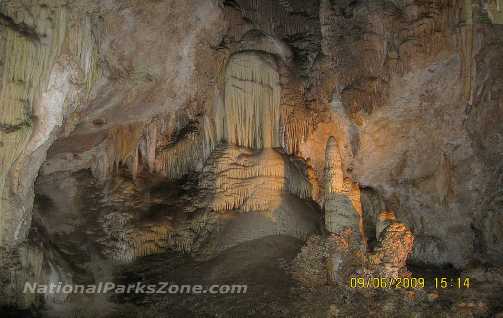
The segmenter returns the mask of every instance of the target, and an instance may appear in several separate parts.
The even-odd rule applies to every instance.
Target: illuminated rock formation
[[[378,214],[377,218],[376,227],[376,238],[378,241],[380,237],[385,228],[389,225],[393,223],[397,223],[398,221],[393,211],[383,211]]]
[[[126,263],[134,261],[137,257],[141,257],[158,253],[165,250],[168,246],[169,235],[174,231],[170,223],[144,224],[139,226],[132,223],[132,216],[129,214],[115,212],[105,215],[101,222],[102,228],[106,235],[100,243],[104,246],[104,254],[113,260],[122,263]]]
[[[194,131],[190,131],[181,136],[175,142],[171,142],[160,150],[156,152],[155,160],[155,171],[164,175],[171,179],[178,179],[190,172],[196,170],[201,167],[203,163],[210,155],[216,145],[215,134],[214,128],[209,118],[205,116]],[[155,148],[158,144],[153,144],[150,148]]]
[[[378,240],[378,244],[374,251],[368,255],[370,269],[375,277],[404,277],[410,275],[406,266],[406,262],[412,251],[414,244],[414,236],[408,227],[396,220],[394,213],[390,211],[386,211],[379,215],[379,221],[377,226]]]
[[[341,158],[337,143],[334,137],[330,137],[327,142],[325,153],[325,157],[323,205],[325,216],[325,228],[329,233],[326,239],[326,252],[327,256],[324,262],[327,275],[327,282],[330,282],[342,284],[347,281],[349,275],[362,268],[363,264],[364,254],[366,247],[366,241],[363,229],[362,215],[362,211],[359,188],[349,179],[344,177]]]
[[[291,270],[292,276],[304,286],[309,287],[318,287],[329,284],[334,284],[342,287],[346,286],[351,276],[358,272],[362,272],[365,262],[365,252],[361,247],[361,242],[358,236],[354,234],[351,228],[346,227],[345,229],[337,233],[333,233],[329,234],[325,237],[314,235],[309,238],[293,262]]]
[[[109,160],[108,166],[113,169],[107,174],[112,175],[112,172],[116,172],[121,164],[130,164],[133,176],[136,176],[138,168],[138,144],[143,131],[143,125],[139,124],[132,124],[126,126],[114,128],[109,133],[109,146],[107,147]]]
[[[220,146],[212,155],[203,172],[205,176],[201,179],[203,187],[209,189],[215,194],[211,206],[215,211],[226,211],[235,210],[243,212],[256,211],[266,211],[278,206],[282,193],[292,193],[303,199],[311,198],[312,186],[304,171],[292,164],[282,155],[272,149],[265,149],[258,153],[242,148],[231,146]]]
[[[362,212],[360,198],[360,194],[358,186],[353,184],[349,179],[344,179],[341,157],[335,138],[330,137],[327,143],[324,175],[324,199],[325,221],[325,228],[331,233],[337,233],[341,232],[346,228],[352,229],[353,234],[359,236],[364,243],[363,231]]]
[[[37,103],[45,89],[51,73],[51,69],[59,55],[65,36],[67,15],[65,9],[57,9],[53,17],[53,21],[49,23],[46,18],[51,15],[50,8],[39,8],[32,13],[35,20],[39,25],[35,26],[31,37],[11,29],[6,29],[5,42],[1,47],[8,52],[2,62],[2,82],[0,94],[0,142],[2,146],[0,153],[1,166],[0,171],[0,245],[10,244],[23,239],[12,231],[15,227],[19,232],[21,225],[9,214],[16,214],[12,207],[7,206],[10,196],[10,190],[5,186],[8,184],[7,177],[14,164],[25,150],[33,130],[33,124],[34,104]],[[40,45],[40,40],[36,35],[37,31],[48,35],[45,45]],[[31,18],[27,15],[21,17],[21,20]]]
[[[341,155],[340,154],[337,143],[334,137],[330,137],[327,142],[325,153],[324,188],[324,192],[327,196],[327,200],[331,198],[331,194],[336,193],[342,193],[344,190],[344,179],[342,163]]]
[[[224,140],[231,144],[256,149],[280,147],[279,131],[280,119],[280,92],[279,77],[274,60],[267,56],[254,53],[242,53],[232,56],[227,65],[225,73],[225,102],[222,110],[217,111],[217,125],[221,125],[222,129],[216,129],[223,134],[216,137],[220,140]]]

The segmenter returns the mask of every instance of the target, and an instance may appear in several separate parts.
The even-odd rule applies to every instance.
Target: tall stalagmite
[[[325,213],[325,226],[328,232],[333,233],[340,233],[346,228],[350,228],[356,236],[365,242],[363,232],[362,212],[359,188],[349,178],[345,179],[343,173],[341,155],[336,141],[334,137],[330,137],[327,142],[325,157],[324,182],[324,202],[323,202]]]
[[[344,177],[342,167],[342,161],[341,157],[336,140],[331,136],[328,140],[326,147],[325,158],[325,166],[324,173],[325,177],[324,184],[324,191],[327,200],[330,196],[333,192],[334,193],[342,192],[344,188]]]

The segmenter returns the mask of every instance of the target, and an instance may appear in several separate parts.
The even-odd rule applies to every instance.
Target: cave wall
[[[469,7],[459,1],[426,1],[342,2],[325,1],[321,3],[320,18],[322,25],[324,59],[319,62],[336,73],[326,73],[320,97],[343,106],[353,125],[354,160],[350,161],[353,176],[362,186],[377,190],[389,208],[397,211],[399,218],[406,221],[416,236],[415,250],[411,260],[419,263],[465,265],[472,260],[492,254],[491,261],[496,261],[494,246],[499,246],[499,235],[491,228],[479,225],[489,219],[498,224],[499,212],[494,212],[499,191],[495,185],[500,175],[494,161],[501,155],[499,137],[502,128],[496,128],[488,118],[474,117],[491,109],[494,115],[500,112],[501,106],[492,93],[488,99],[488,91],[498,91],[501,83],[493,77],[502,70],[493,56],[499,55],[499,45],[494,39],[501,31],[501,25],[484,23],[486,3],[476,1]],[[480,142],[492,139],[491,156],[480,151]],[[490,70],[486,68],[487,62],[495,66]],[[483,127],[492,131],[486,136]]]

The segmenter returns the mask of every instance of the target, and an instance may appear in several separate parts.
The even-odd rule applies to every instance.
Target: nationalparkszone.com
[[[247,292],[247,285],[212,285],[208,286],[198,285],[182,285],[165,282],[161,282],[154,284],[147,284],[142,282],[138,282],[134,284],[116,284],[112,282],[100,282],[96,284],[84,285],[65,284],[61,282],[57,283],[43,284],[25,282],[23,293],[42,294],[103,294],[107,293],[126,294],[243,294]]]

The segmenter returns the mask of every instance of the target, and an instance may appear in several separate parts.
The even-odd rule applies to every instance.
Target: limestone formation
[[[333,284],[343,287],[347,285],[351,277],[362,272],[365,262],[365,251],[361,249],[361,242],[356,234],[354,234],[352,228],[347,228],[337,233],[328,234],[325,238],[315,235],[310,237],[302,248],[300,252],[294,260],[291,269],[292,275],[298,282],[307,287],[318,287],[329,284]]]
[[[357,212],[354,208],[352,202],[346,195],[342,194],[332,194],[332,198],[325,203],[325,226],[327,230],[331,233],[336,233],[340,232],[346,228],[352,229],[357,236],[360,230],[359,225],[359,217]]]
[[[375,277],[392,277],[396,278],[409,276],[410,274],[407,269],[406,262],[412,251],[414,243],[414,237],[407,226],[397,221],[388,221],[389,223],[382,231],[377,246],[373,252],[368,255],[370,268]]]
[[[336,140],[332,135],[327,142],[325,153],[324,188],[324,192],[329,200],[332,193],[340,193],[344,191],[344,177],[341,157]]]
[[[216,136],[220,140],[224,140],[231,144],[256,149],[279,147],[280,143],[279,135],[280,115],[280,89],[279,76],[273,58],[253,53],[240,53],[231,57],[225,71],[225,99],[224,108],[217,113],[217,125],[221,125],[222,136]]]
[[[215,150],[204,169],[202,181],[202,186],[211,190],[214,194],[211,205],[212,209],[219,212],[237,210],[241,212],[260,211],[267,211],[278,206],[281,200],[282,193],[291,193],[303,199],[312,198],[312,186],[304,171],[300,170],[274,149],[265,149],[257,153],[243,148],[228,146],[221,146]]]
[[[328,250],[325,241],[319,236],[311,236],[302,248],[300,252],[296,257],[291,268],[292,276],[303,285],[309,287],[319,287],[325,285],[328,280],[327,266],[325,261],[328,257]]]
[[[362,211],[359,188],[355,185],[349,179],[345,179],[343,173],[340,153],[335,138],[330,137],[327,143],[325,158],[324,183],[324,198],[325,222],[325,227],[329,233],[340,233],[347,228],[351,229],[353,234],[358,236],[361,241],[365,241],[363,228],[362,215]]]
[[[393,211],[383,211],[378,214],[377,218],[376,227],[376,239],[379,240],[381,235],[386,228],[388,226],[391,224],[399,222],[398,221]]]

